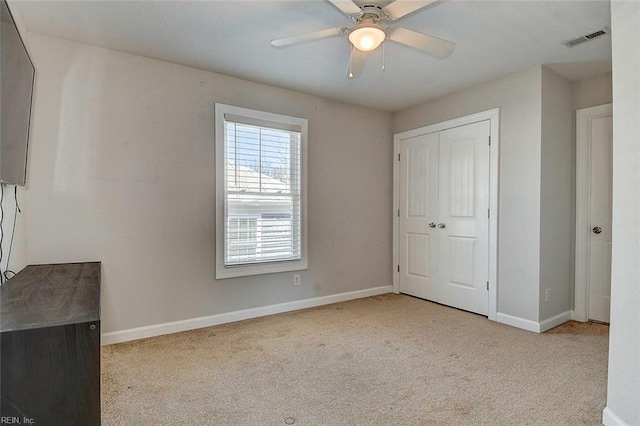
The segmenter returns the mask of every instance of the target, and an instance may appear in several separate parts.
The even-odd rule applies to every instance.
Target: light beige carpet
[[[603,325],[570,323],[540,335],[488,321],[486,318],[405,296],[386,295],[105,347],[102,353],[102,417],[104,425],[468,425],[593,425],[600,424],[606,397],[608,327]]]

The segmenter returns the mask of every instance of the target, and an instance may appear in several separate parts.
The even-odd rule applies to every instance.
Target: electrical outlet
[[[299,286],[301,283],[301,279],[300,274],[294,274],[293,277],[293,285],[295,286]]]
[[[545,302],[549,302],[551,297],[550,290],[548,287],[546,290],[545,288]]]

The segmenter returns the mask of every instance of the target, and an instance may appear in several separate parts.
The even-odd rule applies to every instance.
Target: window
[[[228,256],[239,261],[250,261],[256,256],[257,246],[257,219],[253,218],[248,218],[230,217],[227,221],[228,230],[226,235],[227,239],[226,244]]]
[[[306,240],[306,144],[307,120],[220,104],[216,105],[216,278],[223,278],[307,269]]]

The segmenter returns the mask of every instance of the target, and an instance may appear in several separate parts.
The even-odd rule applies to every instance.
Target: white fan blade
[[[360,51],[360,50],[352,46],[351,47],[351,51],[349,67],[347,74],[348,78],[354,78],[359,76],[362,72],[364,68],[366,62],[367,56],[367,52]]]
[[[435,37],[404,28],[399,27],[392,30],[389,37],[392,41],[406,45],[425,52],[438,58],[444,58],[450,55],[453,51],[455,47],[455,43]]]
[[[384,11],[388,16],[392,20],[396,20],[401,18],[417,10],[427,6],[439,0],[397,0],[383,8]]]
[[[328,29],[304,34],[290,37],[272,40],[271,43],[274,46],[279,47],[302,43],[344,34],[349,29],[346,27],[336,27]]]
[[[353,20],[358,17],[362,15],[362,11],[359,6],[355,4],[352,0],[329,0],[332,4],[344,13],[348,17]]]

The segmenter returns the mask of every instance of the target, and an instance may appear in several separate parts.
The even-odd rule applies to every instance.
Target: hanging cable
[[[14,187],[14,193],[15,209],[14,218],[10,243],[9,249],[7,257],[6,269],[2,275],[5,281],[11,278],[17,273],[9,269],[10,262],[12,250],[15,234],[18,214],[22,212],[21,211],[18,201],[17,192],[17,184]],[[8,275],[11,274],[11,276]]]
[[[3,249],[4,230],[3,226],[4,216],[4,208],[3,204],[4,198],[4,183],[0,183],[0,284],[4,283],[5,279],[4,271],[2,271]]]

